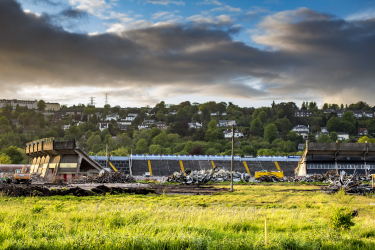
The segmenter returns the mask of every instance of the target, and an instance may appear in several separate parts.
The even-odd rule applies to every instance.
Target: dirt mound
[[[0,192],[5,195],[13,197],[32,196],[52,196],[59,195],[64,196],[66,195],[83,196],[104,195],[108,193],[112,195],[117,194],[129,193],[130,194],[144,194],[155,193],[155,190],[151,189],[139,188],[128,188],[112,187],[108,187],[103,185],[93,188],[90,190],[86,190],[79,187],[68,188],[56,189],[49,189],[45,187],[41,186],[34,186],[30,185],[28,186],[6,185],[0,185]]]

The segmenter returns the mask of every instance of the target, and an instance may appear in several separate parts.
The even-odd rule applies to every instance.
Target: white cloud
[[[223,11],[236,12],[240,12],[242,11],[241,8],[235,8],[227,5],[223,7],[218,7],[210,10],[213,12],[214,11]]]
[[[183,17],[179,16],[177,16],[174,14],[179,12],[177,11],[172,12],[166,11],[162,11],[158,12],[152,15],[152,19],[154,20],[158,19],[169,20],[179,20]]]
[[[186,2],[181,1],[165,0],[147,0],[147,2],[152,4],[167,5],[172,4],[179,5],[183,5],[184,7],[185,3]]]
[[[32,10],[26,9],[24,10],[23,11],[27,14],[32,15],[39,18],[40,16],[41,18],[41,15],[37,13],[30,11]]]
[[[222,4],[222,3],[216,0],[204,0],[204,2],[197,3],[200,5],[206,4],[209,5],[216,5],[221,6]]]
[[[70,5],[75,6],[76,6],[77,9],[85,11],[93,15],[98,15],[98,11],[99,13],[105,9],[111,8],[111,4],[107,4],[105,0],[69,0]]]
[[[188,21],[191,21],[198,24],[206,24],[225,25],[229,25],[233,24],[233,21],[230,16],[226,15],[222,15],[214,17],[210,16],[198,15],[194,15],[192,16],[187,18]]]
[[[362,11],[354,13],[354,14],[349,15],[346,19],[347,20],[363,20],[375,18],[375,9],[369,9]]]

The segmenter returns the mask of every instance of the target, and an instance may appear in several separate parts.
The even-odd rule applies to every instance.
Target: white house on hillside
[[[292,130],[293,131],[297,133],[297,134],[302,136],[304,139],[308,139],[308,135],[310,132],[308,127],[303,125],[299,125],[295,126]]]
[[[226,138],[232,138],[232,130],[226,129],[228,130],[225,130],[223,131],[225,139]],[[243,133],[238,130],[235,130],[234,133],[234,137],[237,138],[244,137]]]
[[[221,127],[229,127],[233,125],[235,126],[237,125],[235,120],[219,120],[219,122],[218,126]]]

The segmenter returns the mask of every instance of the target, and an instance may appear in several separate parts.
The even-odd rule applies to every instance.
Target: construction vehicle
[[[118,171],[115,167],[111,162],[110,160],[110,156],[108,148],[108,144],[106,144],[106,152],[107,164],[106,164],[108,167],[108,163],[110,165],[112,169],[116,172],[118,172]]]
[[[27,184],[31,183],[30,174],[31,173],[27,173],[27,167],[26,165],[21,169],[19,169],[15,170],[14,179],[14,183],[16,184],[23,183]]]

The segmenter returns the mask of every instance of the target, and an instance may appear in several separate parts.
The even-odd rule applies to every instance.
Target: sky
[[[161,101],[170,104],[177,104],[184,101],[203,103],[208,101],[231,102],[243,107],[270,106],[272,102],[294,102],[300,105],[304,101],[315,101],[320,105],[327,103],[349,104],[362,100],[374,106],[375,80],[375,0],[225,0],[31,0],[0,0],[0,99],[36,99],[70,105],[82,103],[88,104],[93,96],[97,107],[104,106],[106,93],[111,106],[131,107],[152,106]]]

